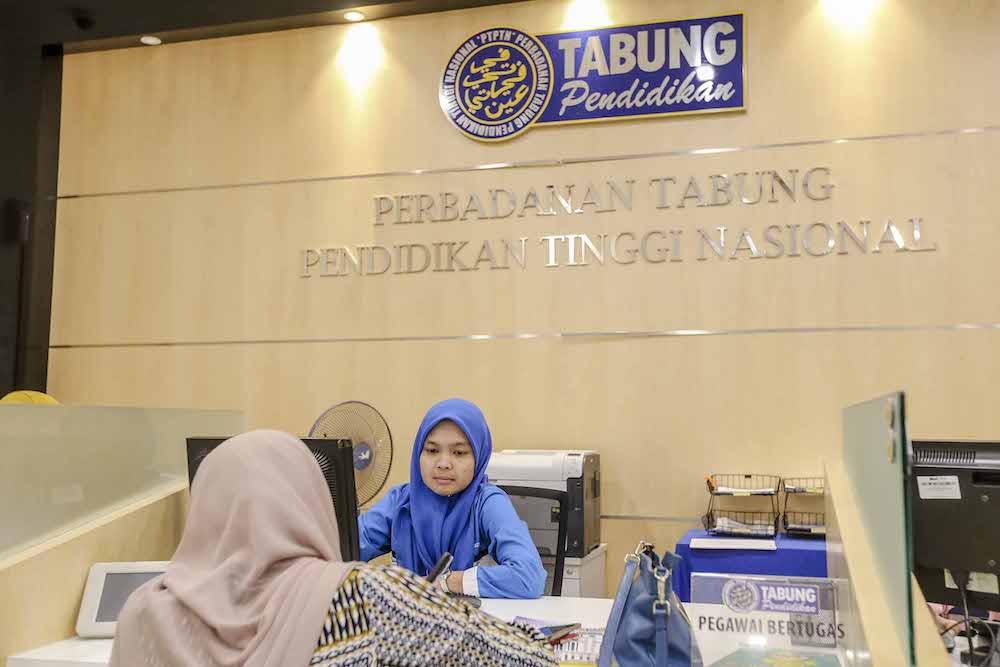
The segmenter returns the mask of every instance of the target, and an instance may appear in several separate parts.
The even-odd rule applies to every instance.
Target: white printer
[[[594,450],[504,450],[493,454],[486,471],[491,483],[508,488],[520,486],[567,491],[569,510],[567,521],[568,532],[566,557],[571,558],[583,558],[600,544],[600,455]],[[522,520],[527,523],[534,542],[542,554],[555,555],[559,518],[556,504],[552,501],[518,496],[509,491],[514,506]]]

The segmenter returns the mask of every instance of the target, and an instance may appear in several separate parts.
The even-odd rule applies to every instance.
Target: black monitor
[[[353,461],[353,447],[350,439],[332,439],[302,438],[304,442],[317,460],[328,486],[335,510],[341,545],[341,553],[344,561],[356,561],[360,559],[357,500]],[[228,438],[191,437],[187,439],[187,454],[189,481],[193,480],[201,461],[216,447],[225,442]]]
[[[1000,442],[914,441],[912,445],[911,468],[907,484],[911,508],[911,530],[914,573],[927,601],[962,606],[963,602],[952,573],[971,576],[968,587],[968,604],[970,608],[1000,610],[1000,467]]]

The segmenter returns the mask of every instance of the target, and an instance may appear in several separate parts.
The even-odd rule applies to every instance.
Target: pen
[[[438,561],[426,578],[429,583],[434,583],[451,563],[454,557],[449,552],[445,552]]]

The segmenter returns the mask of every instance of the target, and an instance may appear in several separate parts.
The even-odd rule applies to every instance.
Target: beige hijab
[[[254,431],[230,439],[212,452],[200,466],[192,488],[192,500],[188,520],[179,546],[166,573],[136,590],[130,597],[119,619],[109,667],[138,667],[148,665],[176,667],[306,667],[316,647],[331,598],[353,565],[342,562],[336,521],[328,488],[317,463],[302,442],[290,435],[274,431]]]

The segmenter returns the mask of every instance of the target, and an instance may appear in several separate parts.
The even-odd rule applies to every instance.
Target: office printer
[[[486,471],[490,482],[498,486],[511,487],[521,486],[561,490],[568,492],[569,513],[567,519],[568,532],[566,557],[581,559],[600,544],[600,456],[596,451],[584,450],[504,450],[493,454]],[[509,491],[514,506],[522,520],[527,523],[533,540],[541,553],[555,555],[558,530],[558,515],[555,502],[536,498],[519,497]]]

